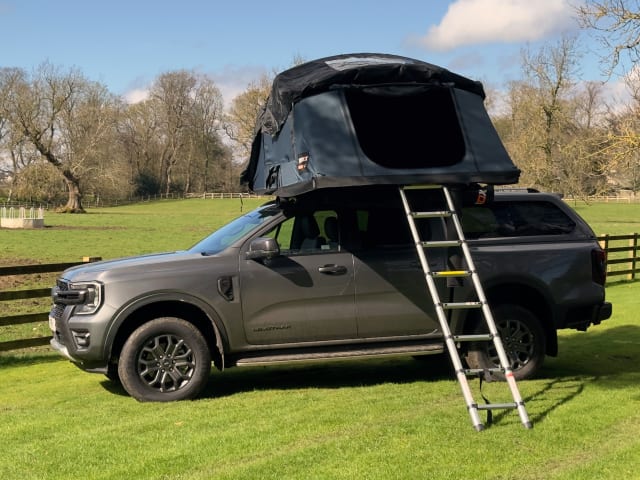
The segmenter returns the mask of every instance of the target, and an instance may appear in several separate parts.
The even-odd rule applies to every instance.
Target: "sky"
[[[555,44],[563,34],[576,35],[580,33],[572,6],[581,0],[395,0],[391,2],[375,0],[324,0],[320,2],[273,0],[269,2],[248,0],[152,0],[0,0],[0,67],[18,67],[30,71],[45,62],[64,68],[78,68],[88,79],[105,84],[110,91],[132,102],[142,98],[154,79],[163,72],[185,69],[208,75],[217,83],[227,103],[261,75],[288,68],[297,57],[307,60],[344,53],[371,52],[403,55],[439,65],[498,89],[521,75],[521,52],[524,47],[535,50],[544,44]],[[586,39],[580,80],[604,80],[598,66],[599,53],[595,49],[595,42]]]

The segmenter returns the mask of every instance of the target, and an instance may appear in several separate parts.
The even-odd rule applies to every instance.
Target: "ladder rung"
[[[450,247],[454,247],[459,246],[463,243],[462,240],[443,240],[439,241],[425,241],[421,242],[424,248],[433,248]]]
[[[442,185],[434,184],[424,184],[422,185],[406,185],[402,187],[400,187],[404,190],[421,190],[438,189],[442,189],[443,187]]]
[[[495,368],[480,369],[482,368],[472,369],[470,368],[462,370],[467,376],[474,375],[482,374],[486,372],[493,373],[504,373],[506,369],[498,367],[493,367]]]
[[[452,337],[454,341],[464,342],[483,341],[488,341],[493,340],[494,336],[489,333],[485,334],[479,334],[457,335],[453,335]]]
[[[410,212],[411,216],[418,219],[431,218],[447,218],[451,217],[453,213],[447,209],[442,211],[430,211],[414,212]]]
[[[452,302],[442,303],[442,307],[449,310],[458,309],[465,309],[482,308],[483,303],[479,301],[472,301],[468,302]]]
[[[450,271],[437,271],[431,272],[431,275],[435,277],[468,277],[472,275],[472,272],[467,270],[452,270]]]
[[[481,404],[476,406],[477,410],[487,410],[508,409],[514,409],[518,408],[518,404],[516,403],[497,403],[493,404]]]

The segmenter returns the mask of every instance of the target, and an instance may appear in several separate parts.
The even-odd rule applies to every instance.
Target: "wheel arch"
[[[120,312],[109,333],[109,353],[108,357],[110,363],[116,361],[128,337],[140,326],[156,318],[163,317],[175,317],[180,318],[192,324],[201,331],[209,347],[214,365],[220,370],[224,370],[224,355],[223,338],[217,323],[217,314],[206,312],[204,308],[195,301],[182,297],[178,298],[167,295],[161,295],[145,298],[131,304]]]
[[[539,289],[527,284],[517,283],[509,283],[507,284],[495,284],[485,287],[485,295],[489,304],[493,308],[505,304],[513,304],[521,306],[531,311],[540,320],[546,339],[546,354],[550,356],[557,356],[558,350],[558,345],[557,334],[553,312],[550,301]],[[477,324],[480,320],[480,313],[472,310],[465,322],[464,331],[467,333],[472,332]]]

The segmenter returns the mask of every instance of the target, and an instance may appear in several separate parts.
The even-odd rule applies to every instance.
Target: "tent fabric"
[[[484,107],[484,92],[482,84],[426,62],[393,55],[363,53],[341,55],[315,60],[285,71],[276,76],[265,108],[258,120],[249,163],[241,178],[253,191],[286,197],[298,195],[317,189],[382,184],[411,184],[420,183],[465,184],[474,183],[509,184],[518,182],[519,171],[513,164],[499,138]]]
[[[479,95],[484,99],[485,93],[482,84],[451,72],[441,67],[406,57],[378,53],[374,54],[364,53],[360,54],[346,54],[314,60],[286,70],[275,77],[265,111],[262,117],[262,130],[271,135],[277,134],[288,115],[293,104],[306,97],[341,86],[360,87],[387,84],[391,82],[395,84],[451,84]]]

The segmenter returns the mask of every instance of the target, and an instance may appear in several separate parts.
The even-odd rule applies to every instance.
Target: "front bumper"
[[[75,307],[72,305],[66,305],[54,304],[50,314],[49,322],[53,337],[50,342],[51,348],[83,370],[103,373],[107,371],[108,357],[105,339],[114,312],[108,305],[104,305],[95,315],[74,315]]]

